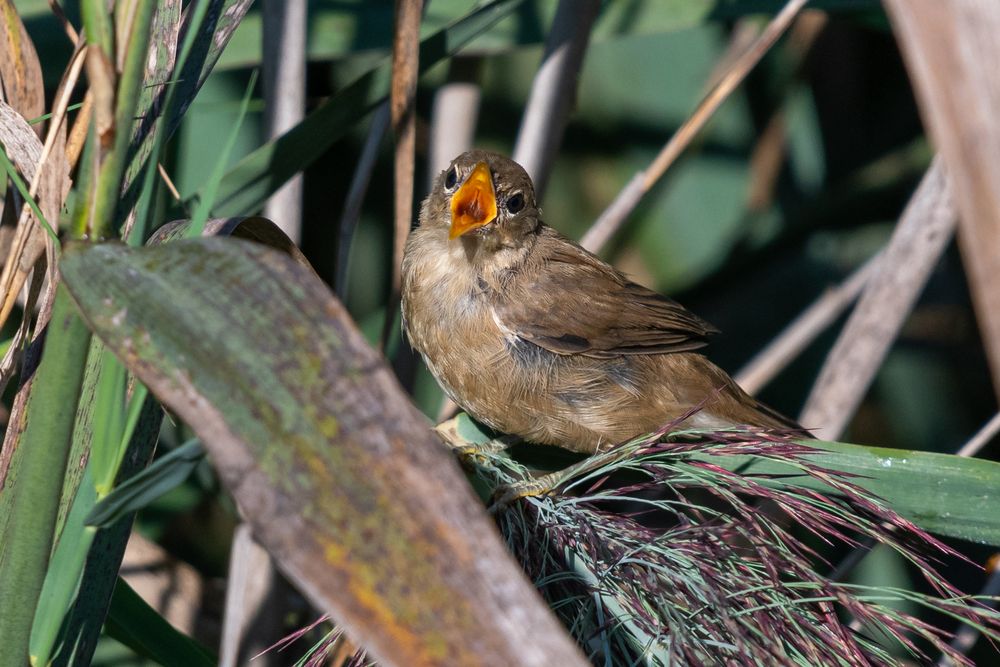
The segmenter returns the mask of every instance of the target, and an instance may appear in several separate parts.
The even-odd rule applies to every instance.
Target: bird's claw
[[[509,506],[521,498],[544,496],[554,494],[564,480],[562,470],[535,478],[498,486],[493,493],[488,511],[493,514]]]
[[[463,463],[478,466],[484,466],[488,464],[491,456],[500,452],[506,449],[506,445],[498,440],[492,440],[476,445],[468,445],[453,448],[454,453]]]
[[[500,453],[519,440],[508,435],[478,443],[469,442],[458,433],[456,419],[451,419],[440,424],[435,427],[437,433],[462,462],[477,465],[484,465],[488,463],[491,456]]]

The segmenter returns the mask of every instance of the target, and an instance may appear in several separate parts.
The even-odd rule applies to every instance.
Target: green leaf
[[[8,513],[0,519],[0,544],[5,545],[0,555],[0,586],[4,599],[0,607],[0,665],[22,665],[27,661],[30,629],[50,558],[64,475],[67,467],[77,403],[80,393],[91,335],[74,310],[67,290],[61,284],[57,290],[43,356],[30,388],[25,423],[14,456],[21,459],[16,485],[8,484],[3,493],[10,498]]]
[[[928,531],[993,546],[1000,546],[1000,512],[995,511],[1000,504],[1000,463],[981,459],[959,457],[954,455],[893,449],[833,442],[807,441],[807,445],[825,450],[825,454],[816,456],[814,460],[829,469],[859,476],[851,481],[880,497],[899,513]],[[749,473],[786,474],[791,471],[790,467],[774,461],[757,457],[701,456],[705,460],[732,470]],[[796,475],[794,483],[828,491],[828,487],[811,478]]]
[[[477,445],[483,444],[495,438],[496,434],[483,425],[471,418],[468,414],[463,412],[456,417],[456,427],[459,436],[472,444]]]
[[[232,124],[229,136],[220,153],[206,185],[194,211],[186,235],[196,237],[202,235],[210,215],[225,168],[229,163],[230,157],[239,135],[257,79],[256,69],[252,74],[245,90],[238,113]]]
[[[216,663],[214,656],[196,641],[179,632],[143,600],[123,579],[119,578],[113,594],[105,627],[106,633],[139,653],[167,667],[213,667]]]
[[[99,527],[108,527],[123,516],[143,508],[185,481],[190,474],[204,457],[205,450],[200,441],[196,439],[192,439],[160,459],[128,480],[121,484],[94,506],[85,521],[87,525]]]
[[[352,627],[357,639],[389,663],[448,662],[481,665],[484,655],[501,664],[517,664],[525,651],[534,652],[540,664],[577,665],[583,659],[508,553],[460,470],[400,387],[382,357],[368,346],[344,309],[314,272],[291,258],[263,246],[234,239],[204,238],[171,242],[155,248],[131,249],[119,244],[75,245],[64,250],[60,271],[90,325],[149,390],[196,431],[258,538],[297,586],[317,605]]]
[[[1000,514],[994,510],[1000,503],[1000,463],[989,460],[959,457],[954,455],[810,440],[803,443],[824,452],[814,455],[814,462],[829,470],[847,474],[850,482],[883,499],[898,513],[929,532],[1000,547]],[[803,474],[799,468],[770,458],[758,456],[724,456],[693,452],[691,458],[747,475],[775,476],[761,483],[777,487],[788,483],[829,493],[836,491],[816,478]],[[495,437],[464,412],[453,418],[453,433],[471,445],[480,445]],[[538,452],[553,449],[528,443],[518,446],[518,460],[527,459]],[[550,471],[553,461],[544,461],[540,467]],[[559,469],[566,467],[567,461],[557,461]]]
[[[89,550],[83,570],[76,573],[79,583],[72,609],[65,617],[60,637],[62,643],[53,659],[52,667],[67,667],[80,664],[88,664],[95,649],[108,609],[132,525],[133,515],[128,515],[109,527],[97,531]],[[137,384],[130,401],[141,402],[138,418],[127,430],[131,434],[129,446],[118,470],[118,477],[126,479],[148,465],[164,414],[160,406],[150,395],[140,401],[140,395],[148,392]],[[92,510],[97,498],[88,463],[85,473],[88,477],[72,483],[68,476],[64,488],[64,499],[75,493],[71,510],[77,510],[80,496],[86,496],[86,501],[79,505],[80,511],[67,519],[63,532],[84,529],[86,516]],[[82,460],[90,448],[90,428],[93,412],[86,407],[92,403],[96,383],[88,387],[93,378],[87,377],[74,432],[74,447],[70,460]],[[64,544],[61,537],[57,551]],[[85,531],[97,530],[88,526]]]
[[[29,649],[36,665],[48,665],[51,657],[55,652],[58,633],[77,595],[84,566],[97,530],[84,525],[84,516],[97,498],[91,473],[92,467],[89,462],[78,490],[72,502],[71,508],[49,564],[31,629]]]

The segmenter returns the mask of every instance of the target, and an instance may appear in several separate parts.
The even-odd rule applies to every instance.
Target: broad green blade
[[[73,535],[81,533],[85,519],[94,509],[96,495],[81,488],[81,480],[85,471],[94,479],[102,477],[129,481],[125,489],[104,507],[113,513],[100,522],[104,529],[97,532],[91,543],[75,539],[59,540],[53,558],[62,563],[76,563],[79,559],[72,552],[89,550],[83,570],[77,567],[72,578],[68,569],[61,568],[51,584],[47,578],[32,630],[33,642],[41,644],[63,625],[61,644],[53,661],[53,667],[90,662],[108,607],[130,531],[135,510],[147,503],[151,494],[161,493],[180,476],[186,476],[182,470],[169,469],[165,478],[150,479],[144,476],[131,481],[150,461],[164,412],[138,383],[132,394],[126,431],[132,434],[124,459],[106,454],[92,455],[99,447],[118,449],[115,442],[95,442],[93,435],[99,430],[95,424],[105,348],[96,338],[92,345],[75,424],[70,461],[88,461],[87,467],[71,466],[65,478],[56,535],[61,535],[64,523]],[[202,232],[206,235],[235,235],[280,249],[305,265],[306,260],[288,238],[269,219],[257,218],[209,220]],[[191,221],[179,221],[164,226],[150,244],[164,243],[186,235]],[[78,512],[75,527],[64,521],[71,507]],[[76,598],[68,617],[62,619],[66,601]],[[101,458],[108,462],[98,470],[90,470]],[[90,500],[80,506],[80,495],[84,495]],[[192,452],[188,450],[176,456],[183,458]]]
[[[814,462],[830,470],[850,474],[849,481],[882,498],[898,513],[930,532],[1000,547],[1000,513],[996,509],[1000,504],[1000,463],[984,459],[964,458],[953,455],[809,440],[803,444],[826,451],[813,457]],[[776,476],[768,483],[777,486],[790,483],[830,493],[831,488],[793,467],[771,459],[754,456],[719,456],[697,453],[691,457],[745,474]],[[462,412],[454,419],[455,435],[472,445],[483,445],[496,435]]]
[[[859,475],[851,481],[882,498],[900,514],[928,531],[984,544],[1000,547],[1000,462],[936,453],[892,449],[833,442],[810,441],[805,444],[827,450],[828,454],[814,457],[815,461],[832,470]],[[738,461],[734,459],[725,463],[725,467],[755,472],[787,472],[780,464],[762,459]],[[797,477],[795,482],[820,487],[818,481]],[[714,462],[720,463],[719,457],[712,457]]]
[[[157,499],[184,482],[204,457],[204,448],[196,438],[179,447],[115,488],[112,492],[95,505],[85,519],[86,525],[101,528],[107,527],[123,517],[145,507]]]
[[[0,520],[0,588],[3,592],[3,602],[0,606],[0,665],[24,665],[28,659],[28,641],[33,618],[50,558],[64,476],[68,463],[74,420],[91,336],[74,310],[65,288],[60,286],[57,291],[45,345],[45,353],[32,381],[24,424],[15,454],[20,460],[15,486],[9,478],[5,489],[7,513]]]
[[[256,244],[232,239],[204,238],[179,241],[154,248],[131,249],[119,244],[76,245],[63,251],[61,274],[90,326],[152,392],[196,431],[261,542],[308,598],[350,628],[353,637],[389,664],[584,664],[577,649],[511,558],[458,467],[398,385],[383,359],[368,346],[345,310],[316,275],[287,256]]]
[[[217,662],[211,653],[197,642],[178,631],[152,608],[123,580],[119,578],[113,593],[105,629],[109,635],[143,655],[166,667],[213,667]]]

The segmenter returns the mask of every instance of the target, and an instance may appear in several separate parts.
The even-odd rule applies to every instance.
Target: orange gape
[[[480,162],[474,168],[463,184],[451,199],[451,222],[448,239],[453,239],[475,229],[482,227],[497,218],[497,201],[489,168],[484,162]]]

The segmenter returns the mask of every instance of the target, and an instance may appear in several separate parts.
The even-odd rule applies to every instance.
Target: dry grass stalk
[[[1000,4],[986,0],[886,0],[886,6],[912,79],[925,124],[945,163],[960,215],[958,237],[995,390],[1000,398],[1000,269],[1000,130],[996,122],[996,111],[1000,106],[1000,78],[996,73],[996,64],[1000,59]]]
[[[973,457],[1000,432],[1000,413],[997,413],[969,440],[955,453],[959,456],[968,457]]]
[[[588,44],[591,29],[601,4],[598,0],[560,0],[547,37],[543,59],[533,81],[530,95],[524,113],[514,152],[514,160],[521,164],[532,178],[538,200],[542,199],[554,159],[558,151],[569,116],[575,103],[578,76]]]
[[[788,28],[808,0],[789,0],[752,45],[742,56],[734,61],[731,68],[708,93],[691,115],[670,139],[647,169],[637,174],[594,223],[581,240],[581,245],[591,251],[599,251],[617,231],[638,204],[644,194],[649,191],[707,123],[722,104],[743,81],[753,68]]]
[[[254,540],[249,525],[244,523],[237,527],[231,548],[220,654],[219,667],[234,667],[245,664],[256,654],[261,654],[280,632],[287,612],[287,587],[280,581],[273,561],[266,550]],[[255,659],[254,664],[263,667],[279,664],[273,654],[263,654]]]
[[[50,9],[62,28],[71,43],[75,44],[79,43],[79,35],[67,17],[64,11],[57,0],[48,0]]]
[[[395,302],[399,290],[403,251],[412,220],[414,188],[416,127],[415,102],[419,60],[419,30],[424,0],[396,0],[392,64],[392,80],[390,96],[391,121],[396,143],[395,158],[394,232],[393,240],[392,290],[394,296],[389,302]]]
[[[306,19],[307,9],[305,0],[266,0],[263,4],[263,73],[266,137],[270,140],[282,134],[300,122],[304,118],[306,91]],[[292,178],[268,199],[263,215],[272,220],[297,244],[301,242],[303,181],[301,174]]]
[[[84,63],[84,50],[77,49],[56,94],[56,100],[46,136],[45,142],[31,168],[26,163],[18,166],[23,175],[33,174],[28,184],[30,196],[37,197],[39,207],[50,226],[56,226],[61,209],[70,188],[70,166],[66,158],[66,115],[70,97],[77,82]],[[0,275],[0,293],[2,300],[0,307],[0,327],[7,320],[23,284],[51,241],[28,206],[23,207],[14,238]]]
[[[956,215],[941,162],[937,160],[932,165],[908,205],[856,307],[827,358],[800,417],[800,422],[822,439],[835,439],[840,436],[858,406],[953,233]]]
[[[479,59],[472,57],[458,57],[451,60],[448,81],[436,90],[431,114],[427,181],[427,191],[431,188],[434,181],[454,157],[473,147],[481,97],[481,89],[478,82]]]
[[[867,261],[839,285],[828,290],[806,309],[740,370],[734,377],[740,386],[752,395],[757,393],[806,348],[816,337],[836,320],[859,295],[869,279],[876,272],[881,256],[881,252]]]

